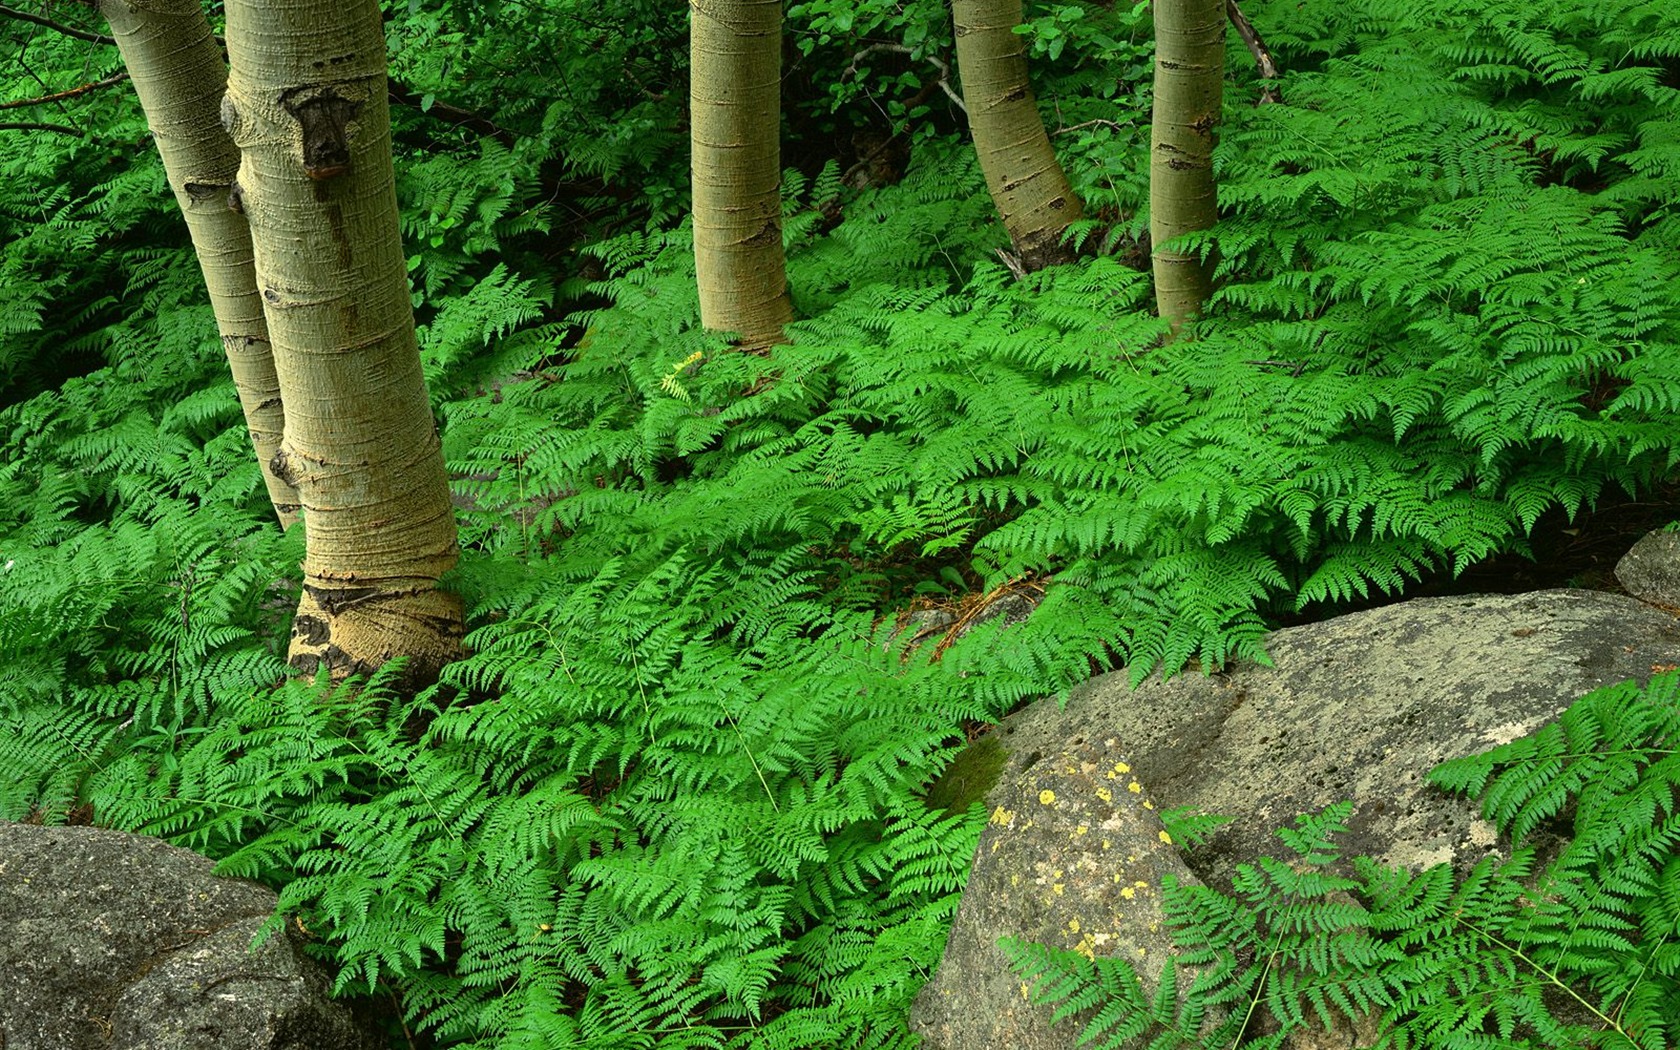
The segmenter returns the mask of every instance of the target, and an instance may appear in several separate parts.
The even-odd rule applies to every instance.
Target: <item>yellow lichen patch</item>
[[[990,850],[994,852],[1001,846],[1001,839],[994,839],[991,844]]]
[[[1065,884],[1061,883],[1056,883],[1052,885],[1053,894],[1057,896],[1063,895],[1065,887]]]
[[[1127,788],[1128,791],[1134,794],[1142,794],[1142,786],[1138,781],[1133,780],[1128,783]]]
[[[1131,772],[1131,768],[1126,762],[1118,762],[1108,774],[1106,775],[1108,779],[1116,779],[1121,775],[1127,774]]]
[[[1158,833],[1158,838],[1164,843],[1169,845],[1173,843],[1173,839],[1167,831],[1163,830]]]
[[[1076,934],[1080,932],[1081,926],[1080,920],[1076,917],[1072,917],[1067,924],[1067,929],[1071,932]]]
[[[1101,849],[1105,850],[1109,849],[1111,845],[1110,840],[1106,839],[1101,839]]]
[[[1095,951],[1095,946],[1091,937],[1088,935],[1079,940],[1079,942],[1073,946],[1072,950],[1082,955],[1088,959],[1094,959]]]
[[[1048,789],[1040,791],[1039,798],[1040,804],[1049,805],[1054,805],[1056,798],[1054,791]]]
[[[1096,791],[1097,797],[1105,803],[1111,803],[1113,799],[1112,793],[1106,787],[1099,787]]]
[[[1015,814],[1011,811],[1000,805],[999,804],[993,812],[990,818],[991,823],[1006,826],[1012,824]]]
[[[1129,900],[1135,898],[1135,890],[1131,887],[1123,887],[1120,891],[1122,897]]]
[[[1089,829],[1087,824],[1078,824],[1070,837],[1078,837],[1087,834]]]
[[[1023,999],[1030,1001],[1030,987],[1028,983],[1022,982],[1020,985],[1020,991]]]
[[[1153,810],[1154,808],[1152,801],[1145,799],[1142,802],[1143,808]]]
[[[1142,890],[1146,891],[1150,888],[1150,884],[1148,882],[1141,880],[1134,881],[1134,886]]]

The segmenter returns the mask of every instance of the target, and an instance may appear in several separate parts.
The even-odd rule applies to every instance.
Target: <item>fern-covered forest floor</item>
[[[339,975],[339,987],[401,1001],[393,1044],[474,1047],[905,1047],[908,1002],[938,960],[982,818],[929,806],[923,793],[977,724],[1113,667],[1143,675],[1261,658],[1268,627],[1482,571],[1538,586],[1578,541],[1600,560],[1647,525],[1674,520],[1680,433],[1680,8],[1667,0],[1252,0],[1245,7],[1284,69],[1269,105],[1241,47],[1232,46],[1215,166],[1223,218],[1200,242],[1218,259],[1219,291],[1191,337],[1166,345],[1137,252],[1146,227],[1150,30],[1143,4],[1028,4],[1034,90],[1089,218],[1075,228],[1083,260],[1017,281],[992,253],[1006,241],[938,74],[951,34],[943,4],[810,0],[787,11],[785,233],[796,316],[787,346],[748,356],[699,331],[688,227],[683,5],[415,1],[389,5],[399,188],[422,352],[459,511],[471,653],[420,696],[397,696],[387,676],[339,691],[288,677],[281,659],[303,543],[274,529],[190,247],[132,95],[119,84],[54,106],[80,133],[0,131],[0,817],[136,828],[212,855],[224,873],[269,881]],[[120,71],[114,49],[15,20],[0,20],[1,102],[94,82]],[[1027,621],[908,654],[892,642],[905,612],[1003,588],[1042,598]]]

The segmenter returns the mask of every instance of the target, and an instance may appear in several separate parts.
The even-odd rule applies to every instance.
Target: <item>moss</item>
[[[982,801],[998,780],[1007,761],[1008,752],[994,735],[985,735],[970,743],[930,786],[924,799],[928,807],[954,813],[964,811],[977,802]]]

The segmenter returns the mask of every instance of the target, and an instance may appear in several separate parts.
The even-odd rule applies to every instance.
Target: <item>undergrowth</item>
[[[183,238],[160,229],[155,163],[101,169],[33,143],[24,174],[1,185],[0,339],[0,652],[0,817],[87,820],[164,835],[275,885],[348,991],[390,986],[412,1023],[443,1044],[483,1047],[905,1047],[907,1002],[936,963],[979,828],[975,813],[930,810],[920,794],[974,725],[1110,667],[1145,674],[1257,658],[1272,615],[1401,588],[1422,573],[1522,549],[1538,517],[1670,477],[1680,456],[1674,200],[1680,199],[1679,20],[1666,4],[1372,3],[1253,11],[1288,71],[1273,106],[1238,72],[1217,160],[1227,219],[1207,237],[1225,282],[1194,338],[1164,346],[1144,276],[1103,255],[1018,282],[990,258],[1003,239],[967,147],[924,132],[904,183],[860,192],[842,185],[839,166],[787,177],[791,342],[759,358],[698,332],[688,230],[655,223],[593,243],[581,277],[544,272],[557,211],[548,157],[603,121],[510,100],[514,144],[447,149],[401,113],[403,195],[422,345],[459,509],[472,654],[420,697],[396,697],[382,679],[336,690],[284,678],[281,651],[302,543],[274,532]],[[1138,12],[1072,4],[1032,16],[1044,100],[1082,118],[1109,98],[1140,106]],[[1068,156],[1114,230],[1141,228],[1142,123],[1086,129]],[[1039,601],[1031,617],[912,654],[892,640],[907,609],[1012,593]],[[627,87],[636,117],[566,176],[614,178],[660,163],[668,101]],[[458,36],[413,9],[392,35],[437,49],[399,57],[399,73],[445,89]],[[531,41],[485,43],[501,62],[536,62]],[[1123,60],[1112,82],[1079,56],[1091,48]],[[138,134],[131,109],[104,125],[113,142]],[[664,40],[668,11],[624,41]],[[58,345],[102,366],[59,371]]]

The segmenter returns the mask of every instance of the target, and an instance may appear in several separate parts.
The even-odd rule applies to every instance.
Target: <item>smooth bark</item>
[[[457,561],[456,531],[444,467],[417,351],[394,189],[386,79],[386,55],[377,0],[230,0],[226,5],[230,76],[222,116],[242,154],[236,194],[252,229],[256,268],[288,419],[275,471],[300,491],[306,531],[303,593],[293,629],[289,660],[302,673],[326,666],[335,677],[372,670],[394,657],[408,656],[408,678],[423,681],[459,653],[462,619],[459,599],[439,589],[438,580]]]
[[[1156,55],[1151,143],[1150,192],[1152,257],[1158,312],[1177,332],[1184,323],[1198,314],[1212,290],[1209,268],[1199,254],[1176,243],[1182,235],[1211,228],[1217,220],[1217,198],[1211,163],[1215,128],[1221,117],[1225,45],[1225,0],[1155,0]]]
[[[1053,151],[1028,80],[1023,37],[1013,31],[1023,18],[1021,0],[952,0],[958,69],[968,120],[988,188],[1024,269],[1030,271],[1072,259],[1072,251],[1062,241],[1067,226],[1081,217],[1081,205]]]
[[[737,333],[744,348],[761,348],[782,340],[782,328],[792,317],[782,244],[779,137],[780,133],[781,0],[691,0],[691,93],[693,224],[697,278],[702,324],[707,330]]]
[[[250,231],[243,217],[229,209],[229,192],[239,165],[239,154],[220,122],[220,108],[227,77],[226,67],[199,0],[100,0],[99,7],[111,28],[142,105],[168,179],[190,231],[244,415],[275,513],[283,529],[298,520],[299,499],[295,488],[275,475],[270,465],[283,437],[284,412],[254,271]]]

